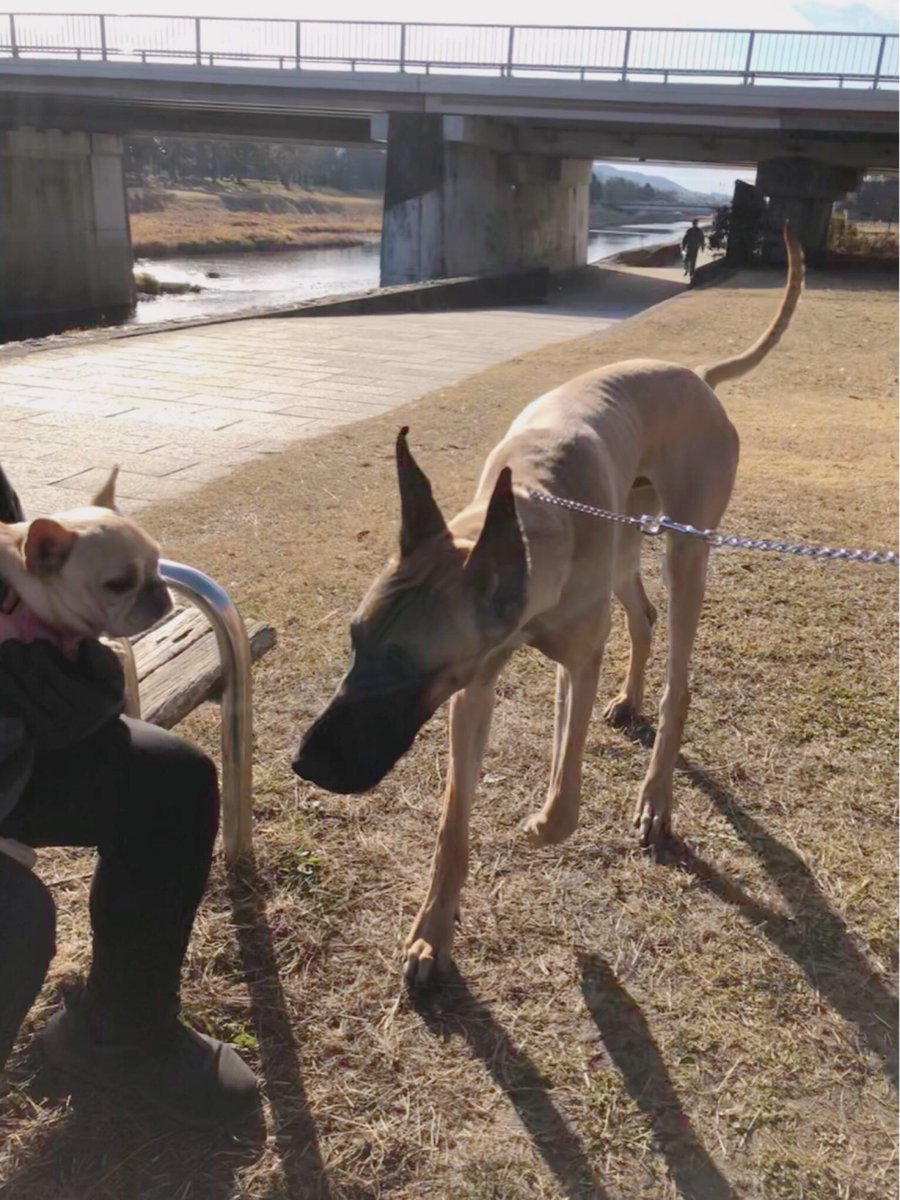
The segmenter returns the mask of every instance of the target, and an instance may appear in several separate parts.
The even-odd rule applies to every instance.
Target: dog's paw
[[[617,728],[625,728],[637,724],[640,720],[640,712],[625,693],[619,693],[608,705],[604,711],[603,718],[610,725]]]
[[[569,837],[577,827],[578,819],[577,809],[573,814],[549,814],[541,810],[527,817],[521,827],[524,839],[529,846],[536,848],[560,843]]]
[[[430,923],[417,921],[405,943],[403,974],[408,987],[417,989],[424,988],[434,983],[449,970],[453,940],[453,922],[451,921],[448,929]]]
[[[639,844],[644,848],[658,847],[667,839],[671,837],[671,823],[672,799],[670,790],[645,786],[638,801],[634,817],[634,825],[638,834]]]

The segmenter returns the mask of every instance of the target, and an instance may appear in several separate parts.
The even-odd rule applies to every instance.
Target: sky
[[[869,33],[898,32],[898,12],[895,0],[873,0],[869,3],[829,2],[825,0],[755,0],[751,10],[738,5],[730,8],[712,0],[680,0],[675,6],[668,0],[629,0],[626,13],[620,5],[598,3],[594,0],[555,0],[551,7],[539,0],[454,0],[452,8],[431,6],[415,0],[332,0],[325,13],[320,6],[307,6],[294,0],[159,0],[51,0],[10,0],[8,8],[15,12],[92,13],[194,16],[218,16],[349,21],[438,21],[449,12],[457,23],[615,26],[626,23],[634,27],[737,28],[810,30]],[[639,173],[664,175],[685,186],[700,191],[731,192],[735,176],[751,180],[754,175],[721,167],[705,168],[663,164],[626,164]]]

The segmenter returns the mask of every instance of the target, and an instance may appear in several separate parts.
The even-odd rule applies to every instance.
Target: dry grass
[[[269,188],[239,191],[171,190],[154,197],[161,202],[158,208],[148,202],[143,192],[137,206],[146,210],[131,212],[130,219],[134,253],[138,257],[227,252],[232,251],[344,247],[362,244],[378,234],[381,223],[381,201],[368,197]]]
[[[266,1083],[267,1128],[236,1137],[191,1136],[89,1095],[62,1100],[36,1070],[31,1034],[86,960],[84,855],[47,855],[61,912],[60,957],[17,1052],[2,1117],[0,1176],[8,1200],[300,1200],[305,1197],[482,1200],[725,1200],[880,1200],[894,1193],[896,893],[895,760],[895,574],[886,569],[734,555],[717,556],[694,660],[694,697],[677,787],[679,845],[660,863],[636,850],[628,822],[647,747],[595,722],[588,742],[582,827],[565,846],[536,853],[522,847],[516,825],[542,795],[548,770],[552,670],[534,654],[522,653],[506,672],[474,820],[472,869],[456,951],[460,977],[418,1010],[400,992],[397,951],[425,886],[445,757],[445,730],[438,716],[382,787],[364,798],[330,797],[292,779],[288,758],[298,735],[331,692],[347,655],[347,617],[397,533],[391,447],[400,412],[299,445],[146,519],[171,554],[208,569],[253,613],[277,624],[281,644],[257,670],[256,875],[229,886],[218,867],[191,948],[184,998],[191,1019],[241,1042]],[[812,285],[782,348],[751,378],[722,390],[743,439],[743,462],[727,528],[857,545],[893,545],[896,537],[896,299],[891,285],[818,279]],[[776,279],[754,276],[734,286],[694,292],[609,334],[532,353],[417,403],[402,416],[448,510],[469,495],[485,451],[527,399],[587,366],[645,352],[694,364],[745,345],[777,304]],[[602,699],[617,688],[627,650],[617,622],[604,672]],[[212,749],[216,718],[206,711],[190,721],[189,732]],[[649,694],[659,696],[663,655],[656,652]],[[659,592],[658,550],[650,549],[647,576]]]

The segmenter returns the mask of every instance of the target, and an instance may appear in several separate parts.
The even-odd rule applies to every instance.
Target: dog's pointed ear
[[[115,498],[115,490],[119,469],[118,465],[115,465],[103,487],[97,492],[92,501],[92,506],[104,508],[116,511]]]
[[[423,541],[438,534],[446,532],[446,523],[434,499],[430,482],[413,457],[407,445],[408,427],[404,426],[399,433],[396,444],[396,456],[398,480],[401,502],[400,550],[402,556],[407,556]]]
[[[504,467],[498,477],[488,506],[482,531],[465,564],[464,576],[475,594],[479,617],[492,632],[504,636],[512,631],[521,616],[525,604],[528,567],[528,557],[524,535],[516,511],[510,467]]]
[[[36,575],[46,575],[55,573],[63,567],[78,537],[76,533],[50,518],[37,518],[30,523],[25,539],[24,548],[25,567],[28,571]]]

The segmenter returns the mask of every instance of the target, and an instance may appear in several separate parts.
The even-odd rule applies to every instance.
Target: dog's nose
[[[312,746],[302,744],[292,762],[292,771],[301,778],[327,791],[335,793],[348,793],[356,789],[347,786],[347,781],[341,778],[341,773],[327,755],[320,753]]]

